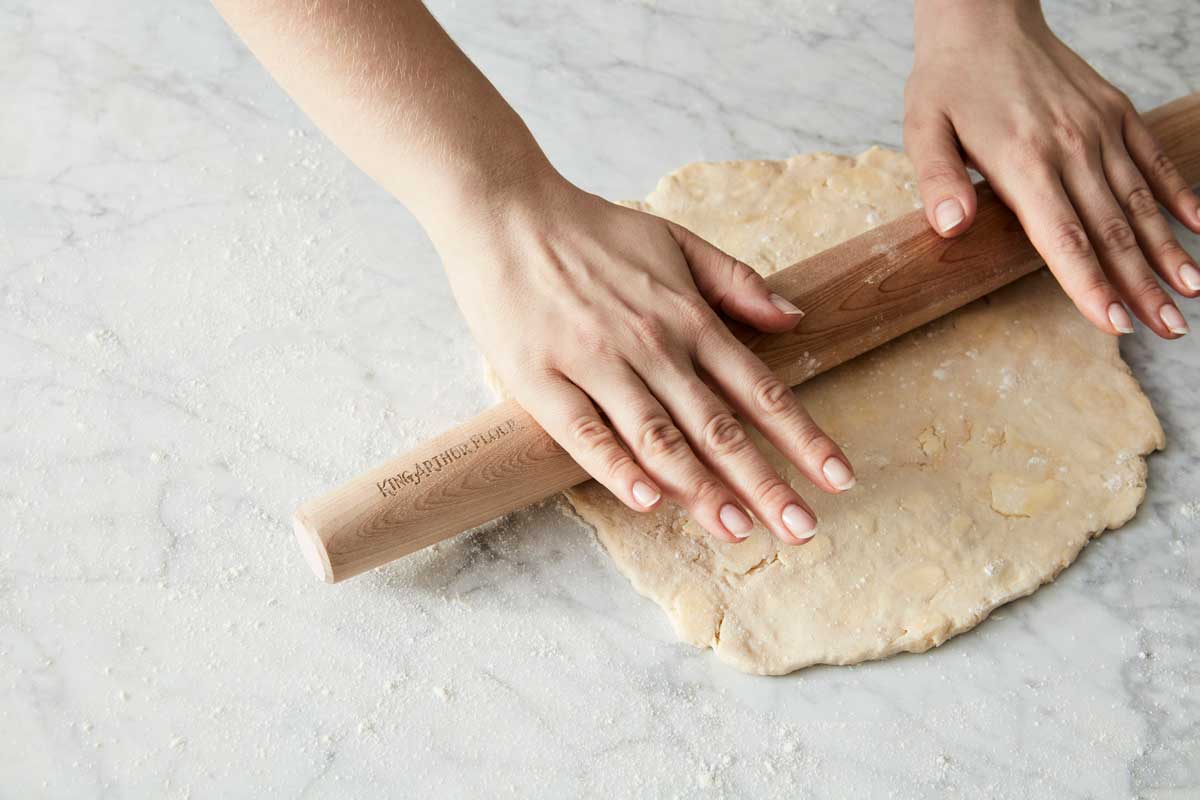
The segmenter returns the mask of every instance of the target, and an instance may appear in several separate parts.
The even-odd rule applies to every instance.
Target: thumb
[[[771,292],[762,276],[747,265],[712,245],[682,226],[668,222],[668,226],[689,265],[695,284],[707,302],[730,317],[765,332],[781,332],[794,327],[804,315],[802,311],[784,297]]]
[[[959,149],[952,123],[944,115],[933,119],[905,121],[905,146],[916,169],[919,191],[929,223],[942,237],[954,237],[966,231],[973,220],[976,208],[976,195]]]

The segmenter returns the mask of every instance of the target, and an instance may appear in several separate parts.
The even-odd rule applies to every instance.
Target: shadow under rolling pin
[[[785,383],[797,384],[914,329],[1038,269],[1043,264],[1014,217],[985,184],[980,184],[977,217],[968,233],[947,241],[932,231],[918,210],[787,268],[767,278],[770,288],[807,312],[795,330],[779,334],[743,334],[742,339]],[[589,477],[514,400],[496,405],[470,421],[302,505],[294,515],[295,531],[307,562],[321,579],[334,583],[413,552],[576,485]],[[1144,116],[1165,151],[1191,185],[1200,184],[1200,92],[1155,109]]]

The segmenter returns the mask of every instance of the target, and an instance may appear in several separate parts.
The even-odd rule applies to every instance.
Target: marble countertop
[[[663,613],[628,586],[583,526],[547,505],[334,588],[314,581],[294,545],[288,517],[300,500],[484,408],[492,399],[431,247],[408,214],[322,139],[204,2],[70,4],[0,3],[0,408],[0,794],[16,797],[758,796],[765,797],[1197,797],[1200,792],[1200,354],[1193,340],[1168,345],[1140,332],[1122,345],[1167,429],[1169,448],[1151,459],[1148,499],[1131,525],[1094,543],[1057,582],[933,652],[849,668],[817,668],[779,679],[747,677],[676,641]],[[642,197],[662,173],[691,160],[765,157],[900,144],[901,91],[912,53],[908,4],[883,0],[560,3],[437,0],[433,11],[525,117],[555,162],[574,181],[613,198]],[[1145,108],[1200,87],[1200,18],[1190,0],[1066,0],[1049,9],[1057,30]]]

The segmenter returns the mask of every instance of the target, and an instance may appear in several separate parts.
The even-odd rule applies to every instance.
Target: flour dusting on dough
[[[1145,454],[1164,444],[1163,433],[1147,400],[1119,356],[1115,341],[1087,324],[1044,271],[816,378],[796,390],[811,414],[843,447],[856,466],[859,487],[843,495],[828,496],[811,487],[779,454],[756,437],[777,469],[811,502],[820,520],[817,537],[803,547],[781,546],[760,527],[741,545],[716,542],[684,513],[668,506],[645,516],[630,511],[594,482],[566,494],[636,590],[660,604],[683,641],[714,649],[720,659],[746,672],[780,674],[817,663],[851,664],[904,651],[921,652],[979,624],[995,607],[1035,590],[1067,567],[1090,538],[1131,518],[1145,493]],[[911,165],[899,154],[874,148],[856,158],[812,154],[778,162],[755,161],[688,165],[665,177],[645,202],[628,204],[679,222],[766,275],[912,209],[916,203]]]

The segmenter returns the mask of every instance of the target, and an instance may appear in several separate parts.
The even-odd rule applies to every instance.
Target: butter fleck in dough
[[[681,640],[713,649],[719,658],[746,673],[781,674],[814,664],[852,664],[905,651],[921,652],[977,625],[996,607],[1035,590],[1069,565],[1090,538],[1131,519],[1145,492],[1145,454],[1163,446],[1165,437],[1149,402],[1119,356],[1116,341],[1086,324],[1044,270],[798,387],[797,395],[820,425],[841,443],[857,469],[858,487],[834,497],[815,489],[755,433],[768,458],[813,506],[820,520],[817,537],[803,547],[782,546],[760,527],[741,545],[718,542],[671,504],[651,514],[632,513],[595,482],[568,491],[567,497],[635,588],[664,608]],[[767,275],[916,207],[913,170],[903,154],[873,148],[855,159],[818,153],[777,162],[759,161],[690,164],[666,176],[644,202],[627,204],[678,222]]]

